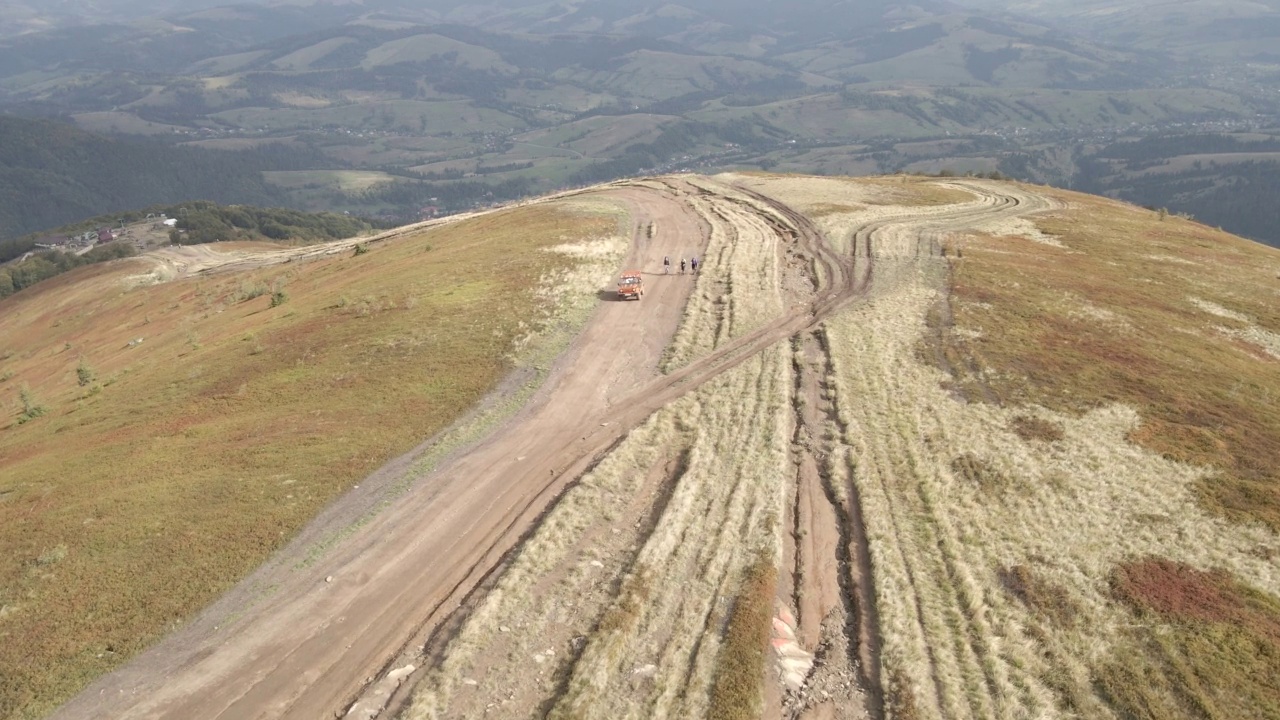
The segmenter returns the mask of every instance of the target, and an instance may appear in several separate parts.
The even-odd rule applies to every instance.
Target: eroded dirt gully
[[[942,208],[896,208],[853,232],[853,255],[839,254],[805,216],[773,198],[741,187],[723,194],[678,177],[625,183],[589,191],[607,193],[631,211],[635,241],[625,264],[650,272],[642,303],[602,302],[573,347],[559,359],[541,388],[521,411],[479,443],[451,455],[389,507],[310,564],[303,562],[322,538],[352,522],[360,495],[342,499],[270,562],[191,623],[126,666],[95,683],[54,715],[58,718],[219,718],[379,716],[405,699],[395,688],[413,672],[403,664],[430,660],[511,554],[562,492],[649,415],[779,341],[793,340],[796,385],[795,494],[785,595],[797,612],[798,643],[819,660],[797,688],[771,704],[771,713],[797,717],[878,717],[881,713],[877,623],[867,545],[852,484],[832,470],[834,414],[823,390],[829,362],[821,334],[821,320],[876,288],[892,286],[893,266],[938,257],[937,234],[991,218],[1037,210],[1034,197],[983,184],[964,184],[976,200]],[[692,284],[679,275],[661,276],[661,257],[701,254],[709,229],[706,215],[693,211],[691,198],[722,208],[746,209],[773,229],[789,265],[806,273],[810,284],[792,293],[790,311],[664,376],[656,372],[662,353],[679,324]],[[680,461],[675,451],[662,472],[654,471],[640,516],[651,517]],[[385,483],[410,473],[418,449],[374,475]]]

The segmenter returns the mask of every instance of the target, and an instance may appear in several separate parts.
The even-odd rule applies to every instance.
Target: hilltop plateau
[[[1170,213],[1038,185],[973,178],[867,177],[721,173],[629,179],[360,238],[299,248],[252,242],[175,247],[75,270],[0,300],[0,544],[16,550],[0,559],[0,711],[3,717],[708,717],[713,718],[1280,717],[1280,572],[1280,251]],[[641,270],[646,292],[639,302],[616,302],[612,280],[624,269]],[[662,257],[701,259],[700,272],[663,271]]]

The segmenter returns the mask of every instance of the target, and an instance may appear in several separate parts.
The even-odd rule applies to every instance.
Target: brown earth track
[[[496,568],[557,497],[633,428],[657,410],[773,344],[809,329],[868,290],[875,252],[868,252],[856,279],[854,259],[837,256],[805,216],[766,196],[754,197],[772,210],[763,214],[784,240],[821,264],[823,282],[809,303],[668,375],[654,378],[651,371],[675,327],[690,287],[674,278],[655,277],[639,313],[622,303],[605,303],[526,408],[486,440],[453,458],[314,566],[291,570],[287,559],[308,552],[307,543],[295,544],[228,598],[239,602],[220,602],[182,631],[121,670],[102,679],[64,707],[53,717],[326,717],[341,713],[359,697],[362,687],[408,647],[425,642]],[[706,230],[678,200],[681,193],[706,192],[673,178],[661,192],[651,186],[619,184],[605,190],[631,207],[640,227],[657,217],[660,231],[653,240],[638,231],[628,264],[650,266],[663,254],[678,255]],[[985,200],[978,206],[931,213],[924,221],[907,216],[868,225],[855,235],[870,250],[879,233],[893,227],[958,227],[995,215],[1018,212],[1022,199],[970,185]],[[252,604],[253,594],[274,586],[274,592]],[[716,202],[743,202],[721,195]]]

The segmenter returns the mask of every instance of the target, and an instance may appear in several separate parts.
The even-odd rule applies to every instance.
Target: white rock
[[[413,664],[410,664],[392,671],[387,675],[387,679],[391,681],[398,681],[412,674],[416,668]]]

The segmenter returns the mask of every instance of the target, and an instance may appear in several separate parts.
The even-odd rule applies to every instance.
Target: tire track
[[[548,480],[521,513],[503,520],[503,531],[486,538],[482,558],[470,566],[466,577],[436,608],[463,608],[466,603],[454,596],[469,594],[485,578],[495,573],[542,513],[530,514],[526,508],[547,508],[616,444],[653,413],[734,368],[766,348],[801,333],[817,330],[824,319],[866,294],[873,283],[875,264],[882,257],[877,247],[889,232],[918,233],[917,239],[929,231],[966,228],[978,222],[1028,212],[1029,199],[1013,194],[998,194],[979,184],[955,183],[979,197],[974,205],[931,211],[923,220],[911,214],[870,223],[855,231],[855,242],[868,251],[860,260],[836,254],[820,230],[800,212],[765,194],[737,187],[730,188],[744,197],[723,194],[677,179],[662,183],[675,201],[683,195],[694,195],[713,204],[726,203],[753,211],[773,229],[781,246],[815,259],[822,269],[813,298],[796,310],[763,325],[655,381],[616,403],[625,410],[587,418],[578,427],[589,434],[554,450],[553,456],[575,458],[552,471]],[[878,647],[858,642],[857,637],[874,635],[874,587],[869,576],[851,604],[858,608],[857,632],[851,640],[850,653],[878,658]],[[847,534],[861,527],[861,537],[849,536],[854,556],[869,558],[864,524],[861,519],[845,522]],[[881,693],[877,658],[863,673],[871,694],[877,698]],[[941,255],[941,247],[931,240],[913,248],[913,258]],[[449,624],[434,611],[421,627],[436,628]],[[594,431],[606,421],[609,429],[605,432]],[[727,214],[718,214],[724,222],[732,223]],[[521,537],[510,537],[519,529]]]

